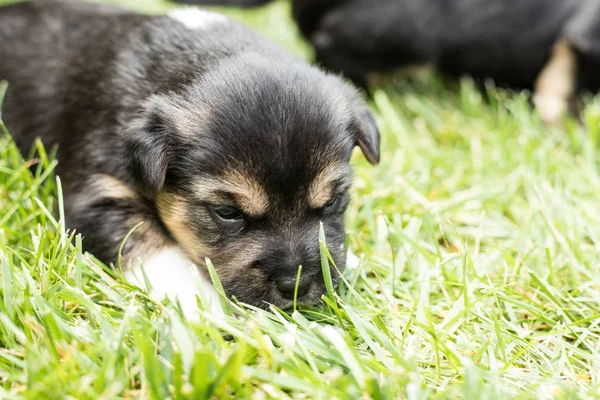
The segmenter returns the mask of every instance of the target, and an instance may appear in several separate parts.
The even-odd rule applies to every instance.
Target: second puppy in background
[[[453,76],[469,75],[477,79],[493,78],[498,86],[534,90],[533,99],[543,120],[549,123],[558,123],[566,112],[577,114],[577,95],[583,91],[598,91],[600,86],[600,3],[596,0],[457,0],[292,0],[293,15],[302,33],[314,47],[317,61],[329,69],[343,73],[359,85],[366,86],[374,75],[396,71],[399,67],[427,64]],[[270,0],[177,0],[186,3],[249,6],[266,3]]]

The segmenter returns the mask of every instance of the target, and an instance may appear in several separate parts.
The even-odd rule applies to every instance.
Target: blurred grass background
[[[570,120],[561,131],[542,125],[528,103],[526,94],[508,93],[489,86],[485,96],[468,80],[448,82],[435,75],[425,80],[389,82],[372,90],[372,106],[382,130],[382,164],[373,168],[356,152],[353,200],[347,215],[349,247],[363,259],[358,268],[347,270],[337,298],[325,300],[325,306],[292,314],[235,308],[242,317],[220,320],[206,311],[198,324],[186,325],[173,305],[152,303],[144,294],[125,284],[70,241],[52,210],[59,203],[52,170],[56,163],[39,145],[36,171],[32,175],[5,131],[0,141],[0,398],[51,398],[102,399],[126,398],[181,399],[224,398],[415,399],[434,398],[501,399],[600,398],[600,181],[598,151],[600,128],[600,101],[588,97],[582,126]],[[298,37],[285,1],[254,11],[225,10],[227,14],[257,29],[297,55],[310,59],[310,50]],[[148,12],[162,13],[172,5],[156,0],[110,1]]]

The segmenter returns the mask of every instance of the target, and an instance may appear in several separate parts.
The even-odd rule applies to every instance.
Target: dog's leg
[[[125,276],[128,281],[143,288],[147,289],[154,298],[160,302],[165,296],[174,301],[179,302],[185,317],[191,320],[196,320],[198,316],[197,295],[201,300],[203,305],[215,314],[220,316],[222,312],[219,301],[218,295],[211,283],[199,272],[197,267],[177,246],[171,246],[163,249],[137,263],[132,263],[126,271]],[[147,280],[149,287],[145,286]]]
[[[153,298],[160,302],[166,296],[173,301],[179,301],[186,318],[193,319],[198,318],[196,296],[200,297],[205,308],[219,314],[220,305],[217,293],[210,282],[201,273],[198,268],[166,233],[151,205],[138,195],[136,191],[126,183],[112,176],[104,174],[93,174],[88,177],[86,182],[75,188],[66,187],[65,198],[67,205],[67,225],[71,228],[84,233],[83,245],[85,249],[106,263],[116,263],[120,260],[128,281],[149,291]],[[118,253],[122,245],[122,254]]]
[[[576,52],[568,40],[561,40],[554,47],[549,61],[543,69],[536,80],[533,101],[543,121],[553,125],[559,125],[563,116],[568,112],[576,116],[577,112],[576,101],[578,60]]]

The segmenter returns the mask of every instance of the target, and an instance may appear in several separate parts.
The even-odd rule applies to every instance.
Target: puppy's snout
[[[284,298],[291,300],[294,298],[296,284],[298,285],[297,294],[297,299],[307,295],[312,285],[313,278],[303,274],[297,284],[297,279],[290,276],[283,276],[275,280],[276,287]]]
[[[298,281],[297,298],[301,298],[309,293],[314,283],[320,269],[318,247],[313,250],[306,246],[297,246],[293,251],[286,249],[282,249],[283,246],[279,245],[277,250],[273,249],[263,254],[254,265],[259,266],[266,275],[268,279],[281,295],[285,299],[293,299],[296,286],[296,281]],[[298,273],[300,264],[302,267],[300,274],[300,279],[298,280]]]

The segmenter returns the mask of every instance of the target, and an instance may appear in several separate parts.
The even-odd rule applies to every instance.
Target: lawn
[[[173,305],[155,303],[81,250],[79,237],[65,231],[60,221],[60,182],[53,177],[52,150],[39,147],[34,162],[24,163],[6,131],[0,134],[0,399],[229,398],[417,399],[434,398],[499,399],[600,398],[600,99],[588,98],[582,126],[569,120],[561,130],[542,125],[523,94],[510,94],[488,86],[485,96],[468,81],[448,82],[435,75],[414,82],[398,81],[373,89],[372,107],[382,130],[382,164],[373,168],[356,152],[353,197],[347,216],[348,246],[362,259],[358,267],[347,270],[336,294],[327,294],[321,307],[293,312],[251,310],[234,304],[229,307],[239,315],[220,319],[204,311],[199,323],[187,324]],[[229,12],[301,56],[309,56],[308,48],[299,41],[284,2],[255,12]],[[158,13],[169,6],[157,0],[119,1],[141,9]]]

